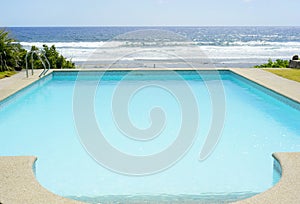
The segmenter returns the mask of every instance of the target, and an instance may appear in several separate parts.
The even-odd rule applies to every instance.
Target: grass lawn
[[[299,82],[300,82],[300,69],[264,69],[264,70],[275,74],[282,77],[292,80]]]
[[[5,72],[0,72],[0,79],[7,77],[9,77],[15,74],[17,72],[13,71],[3,71]]]

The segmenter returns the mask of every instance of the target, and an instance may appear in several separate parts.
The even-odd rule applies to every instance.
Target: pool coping
[[[36,179],[34,173],[34,164],[37,158],[33,156],[12,156],[6,157],[2,156],[0,159],[0,203],[68,203],[73,204],[82,202],[77,201],[62,197],[52,193],[46,189],[42,187]],[[250,198],[236,202],[236,204],[257,203],[300,203],[300,174],[300,152],[273,153],[273,157],[280,163],[282,170],[282,176],[280,181],[274,186],[268,190]],[[295,101],[300,103],[300,83],[283,78],[261,69],[247,68],[220,68],[214,69],[206,68],[196,69],[196,70],[228,70],[233,72],[280,94]],[[0,101],[4,100],[25,87],[39,80],[38,74],[41,70],[37,70],[35,75],[26,78],[24,71],[4,80],[0,80]],[[74,72],[75,71],[107,71],[104,69],[64,69],[62,70],[52,70],[47,74],[50,74],[54,71]],[[185,69],[179,68],[159,69],[134,69],[135,70],[195,70],[195,69]],[[108,69],[111,71],[129,71],[133,69],[122,69]]]
[[[31,73],[27,79],[26,74],[27,73],[23,70],[14,75],[11,76],[0,80],[0,101],[2,101],[8,98],[19,91],[28,86],[32,84],[40,79],[39,74],[43,71],[41,70],[36,70],[33,76]],[[52,73],[54,71],[52,70],[48,70],[50,71],[46,74],[48,75]]]
[[[54,203],[61,204],[59,203],[74,204],[80,204],[81,202],[62,197],[50,192],[41,185],[35,178],[34,165],[37,158],[34,156],[4,156],[0,158],[0,179],[1,183],[0,188],[0,203],[7,204],[15,204],[28,203],[33,204]]]

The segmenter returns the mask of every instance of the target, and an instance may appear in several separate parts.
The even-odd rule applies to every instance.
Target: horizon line
[[[39,28],[48,27],[75,27],[73,28],[80,27],[300,27],[300,25],[16,25],[8,26],[0,25],[0,28],[5,28],[22,27],[27,28],[25,27],[31,28],[35,27]]]

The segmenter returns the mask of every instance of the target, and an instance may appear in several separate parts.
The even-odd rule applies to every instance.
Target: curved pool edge
[[[0,179],[1,183],[0,188],[0,203],[6,204],[7,203],[11,204],[28,203],[35,204],[50,203],[54,203],[61,204],[59,203],[74,204],[79,204],[83,202],[71,200],[57,195],[51,192],[46,189],[36,180],[33,167],[37,158],[34,156],[0,156]]]
[[[270,203],[274,204],[285,203],[300,203],[300,193],[299,195],[300,189],[300,152],[283,152],[281,153],[274,153],[273,156],[279,162],[281,166],[282,174],[280,181],[274,186],[266,191],[244,200],[234,202],[234,204],[266,204]]]
[[[46,189],[36,180],[33,169],[34,164],[37,158],[33,156],[2,156],[0,159],[0,179],[1,183],[0,188],[0,203],[8,203],[12,204],[25,203],[37,204],[50,203],[80,204],[81,202],[62,197],[51,192]],[[279,182],[274,186],[268,190],[250,198],[235,202],[235,204],[263,204],[270,203],[274,204],[279,203],[300,203],[300,152],[292,152],[290,153],[274,153],[273,155],[275,159],[277,159],[281,166],[282,172],[282,176]]]

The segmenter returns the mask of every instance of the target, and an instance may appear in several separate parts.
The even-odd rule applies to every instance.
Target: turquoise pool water
[[[197,102],[199,113],[199,124],[193,144],[184,156],[168,169],[154,174],[139,176],[126,175],[117,173],[101,166],[90,156],[80,142],[74,121],[73,104],[75,86],[88,86],[99,83],[99,72],[86,72],[77,79],[77,72],[55,72],[15,95],[0,104],[1,156],[14,155],[34,155],[38,157],[35,170],[37,179],[44,187],[53,192],[63,196],[95,203],[99,202],[142,201],[179,201],[227,202],[244,198],[264,191],[273,186],[278,180],[278,172],[273,167],[274,160],[271,156],[273,152],[283,152],[300,151],[300,105],[228,71],[214,72],[204,71],[200,73],[200,77],[195,71],[176,71],[190,87]],[[178,134],[182,118],[178,101],[172,94],[157,86],[148,86],[140,90],[132,97],[128,107],[128,114],[133,125],[142,128],[146,128],[150,126],[149,111],[154,107],[159,106],[165,111],[166,121],[163,131],[154,139],[142,142],[128,138],[117,128],[112,114],[111,103],[114,92],[119,83],[123,79],[121,86],[127,86],[143,84],[156,84],[161,81],[170,87],[179,88],[180,84],[168,71],[155,72],[151,71],[138,71],[135,75],[124,80],[123,77],[129,72],[108,72],[103,76],[95,94],[95,118],[107,141],[119,150],[128,154],[143,156],[157,153],[172,143]],[[214,86],[220,77],[225,95],[225,117],[223,130],[218,144],[210,156],[205,160],[199,162],[199,156],[211,124],[213,109],[207,85]],[[89,123],[92,119],[87,117],[85,122]]]

